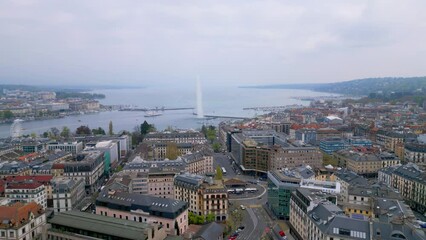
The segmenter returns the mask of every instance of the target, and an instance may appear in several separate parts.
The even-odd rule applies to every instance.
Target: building
[[[118,142],[113,140],[109,140],[107,141],[103,141],[96,143],[94,149],[99,150],[105,152],[104,157],[107,158],[107,162],[109,162],[110,166],[114,168],[115,167],[117,166],[118,162],[120,159],[119,149],[118,146]]]
[[[422,213],[426,213],[426,199],[425,195],[426,189],[426,173],[420,169],[417,165],[410,163],[399,167],[394,170],[391,177],[392,183],[391,187],[398,189],[405,201],[414,209]]]
[[[47,232],[47,239],[63,239],[72,240],[95,239],[111,239],[134,240],[148,240],[165,239],[167,235],[164,228],[158,225],[120,219],[94,214],[76,211],[67,211],[54,216],[49,222],[50,227]]]
[[[13,182],[17,183],[26,182],[30,182],[41,183],[43,186],[44,184],[47,200],[47,207],[51,207],[53,206],[52,199],[52,190],[51,181],[53,177],[52,175],[39,175],[33,176],[35,175],[31,175],[27,176],[11,176],[4,178],[5,182],[9,183],[13,183]]]
[[[314,168],[318,167],[322,165],[322,154],[316,147],[298,145],[297,143],[290,143],[285,135],[269,130],[251,130],[249,131],[244,131],[241,133],[232,134],[231,143],[231,154],[236,164],[245,172],[259,175],[266,175],[267,171],[272,170],[279,170],[284,168],[300,166],[301,165],[309,165]]]
[[[211,153],[207,151],[203,150],[204,151],[200,151],[182,156],[183,161],[186,163],[186,171],[195,174],[201,174],[214,173],[215,171],[213,168],[213,157]]]
[[[174,181],[175,199],[181,200],[189,203],[189,211],[197,215],[203,215],[214,214],[217,221],[226,221],[228,214],[228,195],[221,180],[214,180],[209,177],[199,176],[201,175],[185,174],[180,174],[175,177]]]
[[[400,164],[401,163],[400,159],[396,157],[393,153],[387,152],[380,152],[374,149],[370,149],[359,147],[356,148],[348,149],[338,151],[332,154],[339,162],[339,166],[344,167],[358,174],[363,175],[367,177],[377,177],[377,174],[380,169]]]
[[[337,204],[337,198],[335,194],[325,193],[320,190],[311,189],[303,188],[297,188],[296,191],[292,192],[290,202],[290,218],[289,216],[290,233],[298,239],[308,239],[307,235],[308,235],[307,229],[308,229],[307,223],[308,219],[308,213],[320,203],[326,201],[332,202],[333,204]]]
[[[317,139],[316,138],[316,129],[313,129],[303,128],[295,131],[295,139],[303,142],[307,144],[316,144]]]
[[[407,140],[413,140],[417,138],[418,137],[414,134],[408,133],[402,133],[387,131],[379,130],[376,135],[376,142],[381,145],[383,146],[389,151],[395,152],[398,144],[403,144]]]
[[[31,181],[15,182],[7,183],[5,190],[5,194],[6,198],[8,198],[13,202],[18,202],[27,203],[34,202],[40,205],[45,209],[47,206],[47,198],[44,184],[37,182]]]
[[[77,178],[76,180],[68,178],[57,178],[52,181],[52,191],[53,209],[56,214],[62,212],[69,211],[75,208],[78,203],[82,200],[85,195],[85,181],[81,178]]]
[[[207,140],[202,133],[198,132],[188,131],[184,131],[186,132],[161,132],[149,133],[145,136],[144,140],[146,141],[159,142],[167,142],[182,143],[203,144],[207,143]]]
[[[80,153],[83,149],[83,144],[84,143],[75,141],[76,142],[62,142],[64,143],[56,142],[52,142],[47,145],[47,149],[52,151],[58,149],[59,149],[66,152],[70,152],[74,154]]]
[[[335,181],[340,183],[340,193],[338,201],[341,202],[347,202],[348,200],[349,186],[354,185],[364,186],[368,186],[369,184],[367,179],[363,177],[352,171],[346,169],[342,169],[337,171],[334,173]]]
[[[268,172],[268,190],[267,194],[268,198],[268,206],[276,217],[280,219],[284,219],[288,220],[290,215],[290,201],[291,193],[297,189],[300,185],[301,179],[291,175],[290,173],[283,173],[275,170]]]
[[[184,143],[164,142],[143,142],[148,145],[148,147],[151,151],[152,152],[148,153],[152,159],[158,159],[173,158],[170,156],[182,156],[190,153],[195,151],[195,145],[191,143]]]
[[[222,240],[224,239],[223,234],[224,236],[225,226],[223,225],[215,222],[211,222],[202,226],[200,230],[195,233],[192,239],[195,240]]]
[[[349,147],[349,146],[345,140],[341,138],[335,137],[333,138],[328,138],[321,140],[319,145],[321,150],[326,153],[328,154],[332,154],[332,153]]]
[[[188,204],[182,201],[156,197],[148,195],[143,195],[132,193],[109,191],[102,191],[96,201],[96,214],[111,217],[118,219],[133,220],[131,221],[153,224],[158,224],[164,228],[167,234],[176,235],[183,234],[188,228]]]
[[[24,204],[22,203],[16,203],[12,205],[8,206],[0,206],[0,239],[6,239],[10,240],[14,239],[19,240],[41,239],[43,232],[44,227],[46,223],[46,217],[42,206],[34,202]]]
[[[22,162],[18,162],[14,161],[12,162],[8,162],[2,161],[4,162],[0,162],[0,178],[4,178],[10,176],[27,176],[31,174],[31,169],[28,163]]]
[[[422,142],[406,142],[404,148],[404,162],[409,162],[413,163],[417,165],[422,169],[426,169],[426,144]]]
[[[102,178],[105,173],[104,152],[96,151],[92,151],[79,154],[73,158],[60,161],[53,164],[52,168],[56,169],[57,171],[62,170],[63,172],[62,176],[75,179],[82,178],[85,182],[85,188],[87,194],[94,192],[98,190],[102,183]]]
[[[368,221],[354,219],[347,217],[341,209],[334,204],[327,202],[325,202],[318,205],[308,213],[308,216],[306,224],[307,226],[307,239],[342,239],[346,240],[353,239],[369,239],[370,233],[370,225]]]
[[[290,145],[286,147],[273,148],[271,152],[270,170],[281,170],[287,168],[294,168],[300,166],[309,166],[314,169],[321,167],[323,162],[323,155],[320,150],[316,147],[306,146],[298,146]]]

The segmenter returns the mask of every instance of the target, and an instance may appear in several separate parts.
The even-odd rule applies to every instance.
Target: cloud
[[[79,1],[4,1],[0,2],[0,82],[38,83],[43,84],[69,82],[77,84],[138,84],[163,83],[182,84],[200,74],[208,84],[243,84],[295,82],[324,82],[366,77],[400,75],[424,75],[424,67],[420,65],[422,55],[416,56],[412,52],[425,52],[426,29],[426,16],[420,11],[426,7],[426,2],[421,0],[408,0],[403,2],[395,0],[261,1],[115,1],[108,0]]]

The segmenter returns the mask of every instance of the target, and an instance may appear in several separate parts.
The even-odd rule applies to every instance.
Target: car
[[[257,199],[261,200],[262,198],[260,195]]]
[[[234,236],[236,237],[229,237],[228,240],[234,240],[238,237]]]
[[[245,226],[239,226],[238,229],[243,230],[245,229]]]
[[[238,237],[239,235],[238,231],[237,233],[236,231],[235,233],[230,236],[233,237]]]
[[[243,205],[240,205],[241,210],[245,210],[247,208]]]

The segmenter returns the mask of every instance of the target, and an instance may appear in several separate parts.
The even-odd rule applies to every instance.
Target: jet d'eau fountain
[[[203,106],[202,105],[202,93],[201,84],[199,78],[200,77],[197,77],[196,86],[196,98],[197,110],[196,115],[197,113],[197,118],[204,118]]]

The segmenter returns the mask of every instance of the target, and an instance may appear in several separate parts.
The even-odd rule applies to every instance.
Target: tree
[[[218,142],[214,142],[216,143],[213,143],[212,147],[214,151],[215,153],[216,151],[216,153],[220,151],[221,146]]]
[[[48,138],[49,137],[49,133],[46,131],[42,134],[44,138]]]
[[[141,129],[141,134],[144,135],[146,135],[148,133],[151,126],[150,125],[147,121],[145,121],[141,124],[140,131]]]
[[[95,135],[106,135],[105,130],[103,128],[99,127],[96,129],[92,129],[92,133]]]
[[[109,123],[109,129],[108,133],[109,135],[113,135],[114,134],[113,131],[113,124],[111,120]]]
[[[37,138],[37,134],[33,132],[33,133],[30,134],[31,138],[33,139]]]
[[[4,112],[3,110],[3,118],[6,119],[10,119],[14,118],[14,114],[9,110],[5,110]]]
[[[68,127],[64,126],[62,129],[62,133],[61,131],[60,136],[65,137],[63,138],[68,139],[70,135],[70,129]]]
[[[207,223],[214,222],[216,218],[214,214],[212,213],[210,213],[206,215],[206,221]]]
[[[194,213],[190,212],[188,214],[189,224],[197,224],[197,217]]]
[[[222,180],[223,178],[223,174],[222,170],[220,166],[217,166],[216,171],[215,179],[218,180]]]
[[[83,126],[78,127],[76,130],[76,134],[79,135],[90,135],[91,133],[91,131],[89,127],[87,126],[81,125]]]

